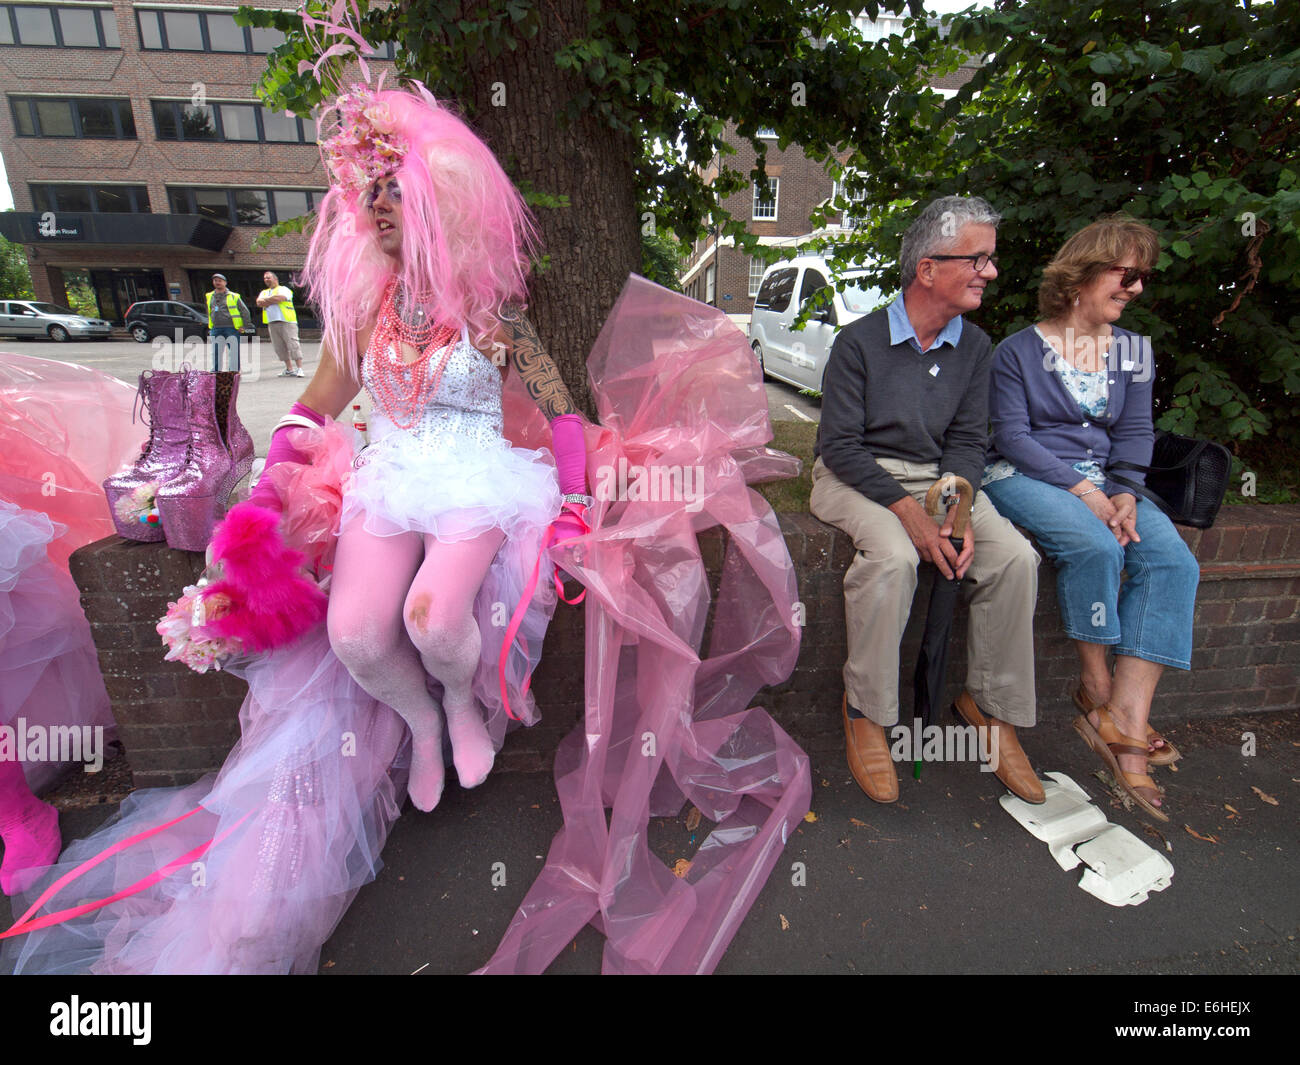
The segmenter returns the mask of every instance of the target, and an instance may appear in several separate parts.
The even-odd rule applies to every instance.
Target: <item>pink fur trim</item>
[[[285,645],[324,620],[327,600],[320,588],[301,571],[305,556],[285,546],[279,532],[279,514],[246,502],[232,508],[213,536],[212,557],[224,568],[224,578],[205,588],[205,596],[223,595],[229,598],[233,608],[227,615],[207,623],[204,628],[215,636],[238,640],[247,651],[264,651]]]

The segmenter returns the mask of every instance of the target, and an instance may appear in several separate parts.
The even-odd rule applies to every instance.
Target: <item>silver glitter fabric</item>
[[[305,761],[306,751],[295,749],[282,756],[276,766],[268,795],[268,806],[263,824],[258,853],[258,863],[252,887],[255,893],[265,893],[297,883],[302,871],[303,849],[303,809],[322,805],[323,801],[319,764],[315,760]]]
[[[499,447],[504,444],[500,370],[470,342],[463,331],[448,360],[438,387],[418,421],[407,432],[418,444],[418,450],[432,454],[440,452],[453,436],[460,442],[467,440],[481,447]],[[392,413],[384,409],[381,393],[376,389],[371,361],[365,359],[362,370],[363,382],[372,400],[374,412],[384,415],[386,422]],[[414,388],[415,374],[407,367],[401,379],[408,387]],[[442,350],[429,355],[431,366],[436,366],[442,355]],[[383,357],[400,361],[398,354],[391,346]],[[382,426],[371,414],[377,428],[388,429],[387,425]],[[387,436],[382,432],[371,435]]]

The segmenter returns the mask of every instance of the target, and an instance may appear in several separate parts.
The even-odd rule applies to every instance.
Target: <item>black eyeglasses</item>
[[[982,272],[991,262],[996,269],[998,261],[997,256],[984,253],[959,255],[953,254],[925,256],[925,258],[940,261],[966,260],[972,263],[973,268],[976,273]]]
[[[1108,272],[1117,271],[1122,273],[1121,284],[1123,288],[1128,288],[1138,281],[1145,285],[1153,275],[1153,270],[1144,270],[1134,267],[1113,266],[1108,268]]]

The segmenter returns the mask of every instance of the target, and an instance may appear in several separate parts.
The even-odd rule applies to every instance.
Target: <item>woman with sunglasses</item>
[[[1148,339],[1116,326],[1128,303],[1140,295],[1159,254],[1156,232],[1126,215],[1112,215],[1091,224],[1070,237],[1044,271],[1038,297],[1042,321],[1007,338],[995,351],[990,386],[991,449],[982,487],[1001,514],[1031,532],[1057,567],[1059,601],[1065,631],[1075,642],[1082,674],[1072,697],[1080,711],[1074,727],[1111,770],[1120,787],[1147,813],[1163,822],[1161,790],[1149,776],[1148,766],[1172,764],[1180,754],[1148,724],[1155,689],[1165,667],[1190,668],[1193,614],[1200,567],[1167,517],[1153,504],[1110,480],[1105,470],[1118,460],[1148,466],[1153,448],[1152,398],[1153,360]],[[1141,483],[1141,473],[1126,474]]]

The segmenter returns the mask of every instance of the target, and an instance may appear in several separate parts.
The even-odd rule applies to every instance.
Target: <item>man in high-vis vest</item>
[[[221,369],[221,350],[224,346],[227,352],[233,351],[230,369],[239,372],[239,335],[244,323],[251,319],[251,313],[240,296],[227,288],[227,280],[223,274],[215,273],[212,279],[214,289],[205,295],[214,372]]]
[[[259,295],[255,303],[262,308],[263,322],[267,326],[275,353],[284,364],[285,370],[278,376],[285,377],[305,377],[292,292],[288,287],[280,285],[277,275],[271,271],[266,271],[263,279],[266,287]],[[296,361],[296,371],[293,365]]]

